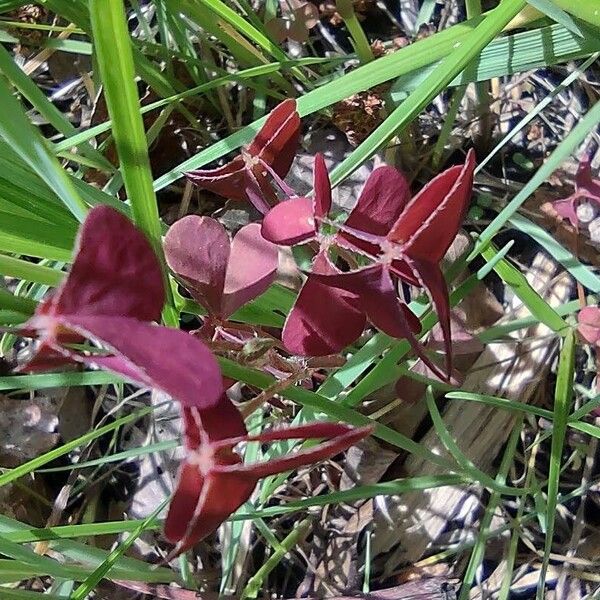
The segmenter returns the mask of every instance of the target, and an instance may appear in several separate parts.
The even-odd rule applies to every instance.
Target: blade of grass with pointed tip
[[[460,449],[458,445],[448,430],[434,400],[432,387],[428,386],[425,397],[434,428],[440,440],[445,448],[456,461],[462,469],[472,480],[489,489],[503,494],[507,492],[512,495],[517,496],[521,496],[527,494],[529,490],[512,487],[504,484],[500,484],[487,474],[480,470]]]
[[[156,248],[160,246],[161,231],[155,194],[152,188],[152,177],[144,127],[140,112],[140,105],[137,87],[135,83],[135,73],[131,45],[123,3],[119,0],[91,0],[89,4],[96,60],[98,63],[108,110],[112,123],[112,130],[119,158],[120,168],[132,210],[134,221],[146,234]]]
[[[155,194],[153,188],[147,141],[140,109],[140,103],[136,84],[133,54],[124,6],[121,0],[90,0],[89,6],[96,58],[102,79],[108,111],[112,121],[112,130],[119,158],[120,170],[131,206],[134,221],[148,237],[162,263],[167,283],[166,268],[162,251],[161,238],[162,231]],[[165,321],[171,326],[179,322],[173,304],[170,285],[166,284],[167,304],[163,313]]]

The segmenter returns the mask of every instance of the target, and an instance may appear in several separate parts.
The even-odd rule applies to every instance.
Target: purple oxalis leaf
[[[579,218],[577,214],[577,206],[583,200],[591,201],[600,206],[600,180],[593,178],[591,168],[591,158],[587,156],[581,160],[575,180],[575,193],[565,199],[552,202],[553,207],[561,217],[568,220],[575,229],[579,229]]]
[[[340,272],[330,263],[325,251],[315,257],[312,270],[302,288],[286,320],[282,335],[282,340],[287,350],[294,354],[305,356],[322,356],[339,352],[357,339],[363,331],[366,324],[366,318],[359,306],[358,295],[351,291],[335,287],[319,280],[316,275],[336,274]]]
[[[240,229],[231,243],[225,228],[215,219],[190,215],[178,221],[171,226],[165,238],[164,245],[165,256],[168,264],[196,300],[206,307],[214,317],[225,319],[242,306],[265,291],[275,279],[278,263],[278,251],[276,246],[261,236],[259,224],[249,224]]]
[[[301,197],[293,197],[278,204],[270,210],[264,218],[262,224],[262,234],[264,238],[276,244],[288,246],[309,241],[316,238],[319,228],[320,220],[326,217],[331,209],[332,201],[331,185],[323,156],[318,153],[315,157],[313,172],[313,198]]]
[[[269,202],[265,202],[261,197],[266,197],[272,202],[276,198],[269,182],[267,167],[273,170],[277,176],[283,178],[288,173],[297,150],[301,124],[294,99],[288,99],[277,106],[270,114],[261,129],[247,148],[226,165],[215,169],[190,171],[187,175],[188,179],[198,186],[230,199],[251,201],[259,211],[266,213],[269,207]],[[255,193],[248,194],[249,187],[253,189]]]

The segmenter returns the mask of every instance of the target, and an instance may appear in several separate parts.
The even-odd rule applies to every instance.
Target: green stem
[[[123,0],[90,0],[89,6],[95,53],[103,85],[109,115],[112,121],[112,131],[119,158],[121,172],[127,195],[131,203],[133,219],[150,240],[163,266],[167,296],[167,305],[163,313],[163,320],[170,325],[176,325],[177,321],[161,243],[161,227],[155,193],[143,120],[141,116],[132,49]]]
[[[354,10],[352,0],[337,0],[336,7],[338,12],[344,21],[352,39],[356,53],[361,63],[365,64],[375,59],[372,49],[359,21]]]
[[[288,552],[304,539],[310,530],[312,522],[310,519],[305,519],[297,525],[293,529],[269,558],[259,569],[253,577],[248,582],[241,595],[241,599],[248,598],[256,598],[265,579],[281,561]]]

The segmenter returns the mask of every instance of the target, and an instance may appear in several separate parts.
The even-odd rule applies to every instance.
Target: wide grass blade
[[[112,130],[119,158],[120,169],[128,197],[131,203],[134,221],[146,234],[158,250],[160,246],[161,230],[156,199],[152,186],[152,177],[146,139],[135,78],[135,72],[129,33],[123,4],[121,0],[91,0],[89,4],[96,59],[100,70],[108,111],[112,121]]]

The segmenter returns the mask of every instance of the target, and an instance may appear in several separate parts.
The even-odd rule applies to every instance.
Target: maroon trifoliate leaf
[[[139,384],[161,390],[185,406],[209,408],[217,403],[223,391],[220,369],[212,353],[200,340],[181,330],[146,323],[126,317],[114,317],[69,315],[57,317],[33,317],[28,324],[43,333],[50,326],[61,326],[86,338],[98,341],[112,353],[108,356],[96,355],[85,355],[69,351],[73,359],[118,373]]]
[[[332,195],[331,184],[324,157],[321,153],[317,153],[315,157],[313,169],[313,183],[314,215],[317,220],[327,217],[332,207]]]
[[[190,215],[173,224],[165,237],[164,248],[167,263],[197,301],[207,308],[213,316],[225,319],[239,308],[265,291],[275,279],[278,263],[278,252],[276,246],[262,237],[259,224],[249,224],[240,229],[231,243],[225,228],[215,219]]]
[[[263,238],[260,224],[252,223],[241,228],[233,238],[226,275],[221,306],[221,314],[223,318],[228,317],[249,301],[264,293],[276,278],[278,265],[278,249],[274,244]]]
[[[262,234],[264,238],[276,244],[288,246],[299,244],[314,239],[317,235],[321,219],[327,216],[331,208],[332,202],[331,186],[324,159],[321,154],[316,154],[313,173],[313,198],[301,197],[293,197],[278,204],[269,211],[265,216],[262,223]]]
[[[176,275],[181,278],[186,287],[197,301],[214,314],[219,314],[230,253],[230,240],[226,230],[219,222],[212,218],[189,215],[175,222],[169,229],[164,239],[163,246],[167,263]]]
[[[373,325],[390,336],[407,340],[418,357],[440,378],[447,378],[426,354],[423,348],[414,335],[421,330],[419,319],[398,299],[394,283],[389,270],[385,265],[376,264],[369,267],[345,273],[330,275],[313,274],[313,278],[327,285],[338,287],[349,291],[357,295],[359,299],[358,305]]]
[[[165,526],[165,536],[176,545],[171,557],[176,556],[192,546],[214,530],[249,498],[256,484],[261,478],[315,463],[338,454],[370,434],[374,430],[371,426],[356,428],[334,423],[318,423],[285,429],[268,431],[256,436],[241,435],[208,443],[203,431],[207,424],[196,420],[203,411],[189,411],[186,415],[186,429],[193,428],[196,424],[199,429],[196,439],[201,441],[195,448],[188,445],[189,453],[180,470],[177,488],[170,507]],[[244,464],[234,448],[238,443],[250,441],[267,442],[294,439],[312,439],[325,437],[325,441],[311,448],[265,463]],[[188,439],[195,437],[188,432]]]
[[[401,245],[404,254],[414,259],[438,263],[444,256],[458,232],[467,211],[472,192],[475,157],[474,152],[469,150],[464,166],[451,167],[436,177],[419,192],[408,204],[387,235],[388,241]]]
[[[261,463],[243,464],[236,466],[223,465],[217,467],[217,471],[225,473],[234,471],[239,474],[254,479],[258,479],[284,472],[325,460],[347,449],[372,433],[374,427],[370,426],[355,428],[342,424],[334,424],[316,423],[302,426],[270,431],[265,434],[256,436],[248,436],[248,440],[261,442],[290,440],[291,439],[303,439],[332,438],[327,441],[305,450],[301,450],[291,455]]]
[[[579,218],[577,214],[577,206],[583,200],[592,201],[600,206],[600,180],[593,178],[591,168],[591,158],[587,155],[580,163],[575,180],[575,193],[565,199],[553,202],[552,204],[557,213],[563,218],[567,219],[576,230],[579,226]]]
[[[159,318],[165,297],[163,278],[159,261],[144,234],[120,212],[108,206],[97,206],[90,211],[79,231],[75,247],[75,258],[68,277],[58,289],[44,309],[45,314],[62,314],[130,316],[142,320],[151,321]]]
[[[449,376],[452,370],[452,344],[451,331],[450,308],[448,290],[444,276],[438,264],[434,262],[428,262],[415,260],[411,260],[410,263],[419,280],[421,286],[428,290],[431,296],[438,318],[443,337],[446,360],[446,366]]]
[[[86,316],[129,317],[150,321],[159,318],[165,297],[162,270],[154,251],[143,233],[120,212],[108,206],[97,206],[89,212],[78,234],[73,264],[70,273],[51,297],[40,303],[33,318],[21,328],[22,335],[37,336],[40,328],[31,325],[38,317],[45,317],[46,326],[40,343],[33,357],[18,370],[36,371],[59,367],[71,362],[62,346],[82,341],[80,337],[59,324],[54,318],[72,315]]]
[[[370,175],[356,203],[345,222],[346,226],[371,234],[379,236],[385,236],[405,208],[410,199],[410,188],[405,176],[398,170],[390,166],[383,166],[374,170]]]
[[[273,207],[265,216],[262,223],[262,236],[267,240],[279,245],[290,246],[305,242],[315,238],[317,226],[314,218],[313,199],[306,197],[296,197],[282,202]]]
[[[288,99],[277,106],[269,115],[263,126],[249,146],[241,151],[241,155],[236,157],[229,163],[216,169],[192,171],[186,174],[193,183],[224,197],[236,200],[251,200],[261,212],[266,212],[269,203],[257,201],[257,193],[273,198],[275,194],[270,187],[267,165],[282,179],[287,174],[297,150],[301,124],[294,99]],[[250,197],[247,191],[250,186],[256,191]]]
[[[290,353],[302,356],[323,356],[339,352],[344,348],[358,339],[362,333],[366,324],[366,318],[358,304],[358,296],[353,292],[332,286],[317,279],[313,274],[335,274],[340,272],[331,264],[324,251],[317,255],[313,264],[313,273],[309,274],[286,320],[282,334],[282,340],[285,347]]]
[[[600,350],[600,307],[594,306],[589,306],[582,308],[578,315],[578,331],[582,339],[590,345],[597,346]]]

